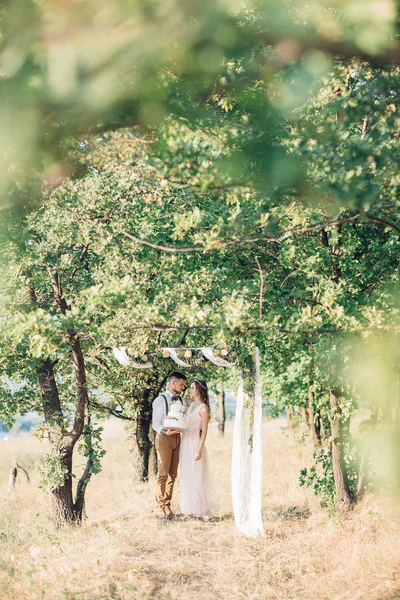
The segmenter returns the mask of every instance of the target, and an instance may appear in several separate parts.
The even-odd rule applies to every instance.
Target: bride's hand
[[[202,455],[202,451],[200,449],[195,455],[195,461],[197,461],[201,459]]]
[[[178,434],[176,433],[181,433],[181,431],[180,430],[170,429],[165,432],[165,435],[169,436],[174,435]]]

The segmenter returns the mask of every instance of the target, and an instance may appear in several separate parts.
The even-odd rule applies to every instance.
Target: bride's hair
[[[201,401],[208,407],[209,411],[209,419],[211,416],[211,412],[209,394],[207,383],[203,380],[198,379],[193,381],[200,396]]]

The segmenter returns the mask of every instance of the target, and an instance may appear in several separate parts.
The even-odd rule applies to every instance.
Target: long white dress
[[[200,408],[205,405],[194,403],[189,408],[187,414],[187,422],[189,429],[182,434],[180,449],[180,502],[182,514],[191,515],[206,519],[210,517],[212,512],[216,507],[212,491],[209,469],[209,464],[207,451],[205,445],[203,447],[201,460],[195,461],[195,456],[199,447],[201,426],[202,420],[200,414]]]

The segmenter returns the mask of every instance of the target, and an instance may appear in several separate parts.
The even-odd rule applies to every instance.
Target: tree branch
[[[377,330],[382,331],[392,331],[394,327],[387,325],[368,327],[362,327],[352,330],[348,330],[336,328],[328,328],[306,329],[291,330],[283,327],[266,324],[257,326],[244,324],[242,328],[236,328],[236,332],[241,333],[248,331],[277,331],[281,333],[294,334],[323,334],[327,333],[332,334],[355,334],[367,331],[373,331]],[[126,333],[143,330],[151,330],[160,332],[169,331],[194,330],[211,330],[215,329],[216,325],[195,325],[191,326],[185,325],[139,325],[141,326],[131,327]]]
[[[85,244],[83,247],[81,254],[78,260],[79,260],[79,263],[81,263],[86,255],[88,250],[89,244]],[[79,265],[76,265],[73,270],[71,274],[71,278],[74,278],[79,267]]]
[[[260,263],[257,257],[255,257],[256,262],[258,267],[258,271],[260,275],[260,282],[259,303],[259,314],[260,320],[262,317],[262,312],[263,298],[264,278]]]
[[[199,252],[204,253],[216,250],[220,250],[232,246],[236,246],[239,244],[251,244],[255,242],[264,241],[271,243],[276,243],[281,242],[298,233],[306,233],[324,227],[331,227],[356,221],[362,214],[358,213],[352,217],[323,222],[319,222],[311,225],[286,230],[280,237],[274,237],[266,235],[262,235],[254,237],[235,238],[225,242],[219,240],[215,242],[213,246],[207,247],[203,246],[181,247],[174,247],[162,246],[134,236],[124,231],[120,233],[136,243],[150,247],[154,249],[169,253],[186,253]]]
[[[374,216],[369,213],[366,213],[366,216],[371,220],[377,223],[387,227],[391,228],[397,232],[400,233],[400,227],[391,222],[388,221],[379,217]]]
[[[350,217],[322,222],[312,223],[314,224],[289,229],[283,232],[281,236],[277,237],[262,235],[251,237],[235,238],[228,241],[224,241],[220,240],[214,241],[212,246],[194,246],[178,247],[162,246],[134,236],[125,231],[120,233],[134,242],[163,252],[175,254],[182,253],[194,253],[192,252],[205,253],[223,249],[241,244],[252,244],[263,241],[270,243],[280,243],[291,237],[295,236],[298,233],[308,233],[320,229],[335,227],[345,224],[353,224],[356,222],[362,225],[372,225],[375,223],[391,228],[400,234],[400,227],[391,222],[367,213],[364,214],[370,221],[358,221],[362,215],[361,211]]]
[[[135,418],[129,417],[128,417],[121,412],[108,406],[99,404],[91,400],[91,407],[92,407],[102,412],[105,412],[113,416],[122,420],[132,421],[131,422],[135,421]]]

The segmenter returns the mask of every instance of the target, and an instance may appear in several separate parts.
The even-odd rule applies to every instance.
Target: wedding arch
[[[251,377],[245,377],[242,372],[239,383],[237,398],[232,447],[231,482],[232,503],[235,522],[237,529],[248,537],[259,537],[264,535],[261,510],[262,498],[262,393],[259,350],[256,346],[250,357],[248,371]],[[197,354],[201,357],[201,363],[204,359],[217,366],[229,368],[237,364],[226,359],[228,352],[224,347],[216,356],[214,349],[208,346],[196,348],[176,348],[168,347],[158,348],[155,352],[144,355],[138,360],[130,356],[127,346],[113,348],[113,352],[116,359],[122,366],[131,367],[137,369],[151,369],[153,365],[150,359],[151,355],[162,353],[163,358],[171,359],[182,368],[194,368],[193,356]]]

